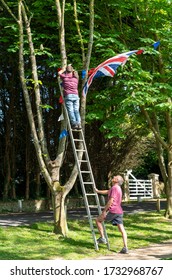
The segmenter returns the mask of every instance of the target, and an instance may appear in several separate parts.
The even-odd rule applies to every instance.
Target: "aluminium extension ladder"
[[[99,249],[98,244],[96,237],[95,231],[95,227],[93,222],[93,218],[91,212],[91,204],[94,199],[95,204],[93,205],[97,207],[98,212],[99,216],[102,213],[98,195],[95,190],[96,187],[92,170],[90,162],[86,145],[83,131],[82,130],[72,130],[68,114],[67,109],[64,102],[64,112],[67,119],[68,128],[74,155],[76,164],[77,166],[79,178],[85,205],[89,223],[94,243],[95,249],[97,250]],[[110,251],[110,247],[106,230],[104,222],[102,223],[105,237],[107,241],[107,247]],[[62,91],[60,85],[61,94],[63,98],[63,96]]]
[[[101,209],[98,194],[96,193],[95,188],[96,188],[94,179],[89,159],[86,145],[83,132],[82,130],[72,130],[70,124],[69,123],[68,127],[74,154],[76,164],[77,164],[78,173],[82,191],[83,196],[89,222],[92,235],[96,251],[97,249],[98,251],[98,245],[96,237],[95,232],[92,214],[91,213],[91,205],[96,206],[98,211],[99,216],[102,212]],[[104,223],[102,223],[105,237],[107,241],[107,246],[110,251],[110,249],[109,242]]]

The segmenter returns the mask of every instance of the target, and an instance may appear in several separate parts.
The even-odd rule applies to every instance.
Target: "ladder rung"
[[[83,140],[81,139],[73,139],[74,141],[79,142],[83,142]]]
[[[84,163],[85,161],[85,163],[89,161],[87,160],[77,160],[82,163],[83,162]]]
[[[95,197],[96,193],[86,193],[87,196],[91,196],[94,195]]]
[[[72,132],[73,131],[81,132],[81,130],[74,128],[72,129],[71,127]]]
[[[86,215],[85,217],[87,217],[88,219],[88,217],[92,220],[96,219],[95,218],[95,216],[91,215],[90,216]],[[95,233],[95,229],[93,228],[92,230],[91,228],[91,232],[94,234]],[[96,214],[96,216],[97,216],[97,215]]]
[[[91,171],[81,171],[81,173],[91,173]]]
[[[87,150],[83,149],[76,149],[76,152],[85,152]]]
[[[90,214],[90,219],[94,220],[95,218],[95,216],[91,215]],[[92,231],[95,231],[93,227]],[[96,216],[98,215],[96,214],[95,214]],[[88,215],[85,216],[88,217]]]
[[[99,209],[95,207],[97,205],[94,205],[88,204],[88,207],[92,209],[90,211],[92,212],[94,211],[99,212],[97,210]],[[97,215],[96,212],[95,214]],[[93,208],[94,208],[94,209],[93,210]],[[91,214],[92,216],[92,213]]]
[[[89,184],[93,184],[93,182],[83,182],[83,184],[86,184],[84,185]]]

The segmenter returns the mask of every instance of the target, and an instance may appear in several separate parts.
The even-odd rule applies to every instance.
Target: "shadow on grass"
[[[166,219],[160,214],[156,213],[152,213],[146,214],[137,213],[137,214],[128,215],[124,215],[124,225],[126,229],[128,235],[128,239],[129,245],[133,248],[138,248],[139,244],[139,242],[143,246],[147,246],[154,243],[162,243],[162,242],[172,238],[172,226],[171,222],[167,219]],[[109,223],[106,223],[106,227],[108,236],[110,240],[110,242],[116,243],[120,243],[121,244],[121,235],[118,230],[117,227],[113,226]]]
[[[0,259],[3,260],[35,260],[58,259],[58,258],[65,259],[81,259],[85,257],[96,256],[96,252],[94,249],[94,245],[88,220],[68,220],[69,232],[69,237],[64,237],[53,234],[53,223],[35,223],[29,226],[25,226],[13,228],[0,229],[0,241],[2,245],[0,245]],[[143,215],[139,213],[134,215],[124,215],[124,221],[130,242],[134,244],[137,249],[139,245],[144,246],[150,243],[159,243],[171,238],[172,229],[167,229],[168,221],[163,219],[161,215],[153,214]],[[111,243],[115,238],[115,246],[122,241],[121,235],[118,231],[118,229],[110,224],[106,224],[107,232]],[[106,254],[109,252],[105,246],[100,247],[100,254]],[[162,258],[171,258],[171,256],[162,255]],[[157,226],[159,219],[161,226]],[[99,234],[97,230],[95,234]]]
[[[33,240],[32,238],[28,239],[19,237],[18,240],[16,238],[16,243],[18,243],[18,249],[14,249],[12,245],[6,246],[6,248],[1,247],[0,250],[0,260],[42,260],[58,258],[64,258],[69,255],[75,253],[77,253],[77,255],[84,255],[85,249],[89,247],[91,247],[91,241],[89,245],[89,242],[85,243],[80,241],[73,241],[75,240],[69,238],[61,239],[60,243],[55,240],[54,240],[53,244],[44,240],[43,240],[41,244],[41,240]]]
[[[163,229],[163,227],[159,228],[155,226],[156,221],[154,217],[150,218],[150,214],[148,215],[144,215],[144,221],[142,215],[136,213],[135,217],[127,215],[125,223],[126,231],[128,227],[130,229],[128,233],[128,239],[132,241],[130,242],[137,241],[134,243],[138,244],[138,241],[145,241],[145,244],[154,243],[160,243],[166,240],[171,239],[172,234],[172,230]],[[89,225],[87,220],[70,220],[68,221],[70,232],[75,233],[77,240],[75,237],[71,238],[65,237],[67,238],[61,237],[60,239],[67,247],[72,246],[74,247],[73,249],[75,252],[75,247],[83,247],[86,249],[90,249],[94,248],[93,240],[92,237]],[[121,235],[118,231],[117,227],[111,225],[111,224],[107,223],[106,226],[108,236],[110,240],[117,239],[121,240]],[[50,228],[45,229],[42,224],[35,224],[30,227],[33,229],[41,232],[43,231],[50,232]],[[160,222],[167,224],[168,220],[164,220]],[[96,230],[97,236],[99,237],[98,231]],[[53,233],[53,223],[51,232]],[[96,225],[95,228],[96,229]]]
[[[73,237],[64,237],[57,235],[52,232],[53,228],[53,224],[49,224],[49,225],[41,223],[38,224],[36,223],[30,226],[16,227],[12,229],[12,233],[10,228],[7,229],[7,239],[5,235],[1,235],[0,239],[0,243],[5,245],[0,247],[0,259],[3,260],[27,260],[25,259],[32,260],[36,259],[42,260],[59,258],[63,259],[82,259],[85,253],[90,254],[90,253],[94,247],[93,242],[90,231],[89,225],[81,221],[77,226],[77,222],[74,223],[72,223],[72,228],[70,231]],[[84,229],[84,233],[79,234],[80,229]],[[12,237],[10,239],[8,234]]]
[[[1,248],[0,251],[0,260],[28,260],[27,255],[27,253],[25,258],[22,253],[22,256],[20,253],[6,252],[4,252]]]

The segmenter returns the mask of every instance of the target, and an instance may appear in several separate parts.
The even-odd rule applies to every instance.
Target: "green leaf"
[[[47,104],[43,104],[45,105],[41,104],[40,107],[44,109],[55,109],[53,107]]]

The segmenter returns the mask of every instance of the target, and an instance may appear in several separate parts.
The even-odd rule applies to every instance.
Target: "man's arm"
[[[73,76],[77,78],[79,81],[79,76],[77,71],[74,70],[73,72]]]
[[[65,73],[66,68],[64,65],[60,71],[58,71],[58,75],[61,76],[59,75],[63,73],[64,71]]]
[[[101,215],[99,216],[103,215],[102,216],[103,219],[105,217],[108,210],[112,204],[113,203],[113,199],[114,198],[110,197],[106,205],[105,206],[104,210],[103,210]],[[108,194],[109,190],[98,190],[96,187],[95,190],[98,194]]]
[[[110,190],[98,190],[96,187],[95,190],[98,194],[108,194],[108,191]]]

